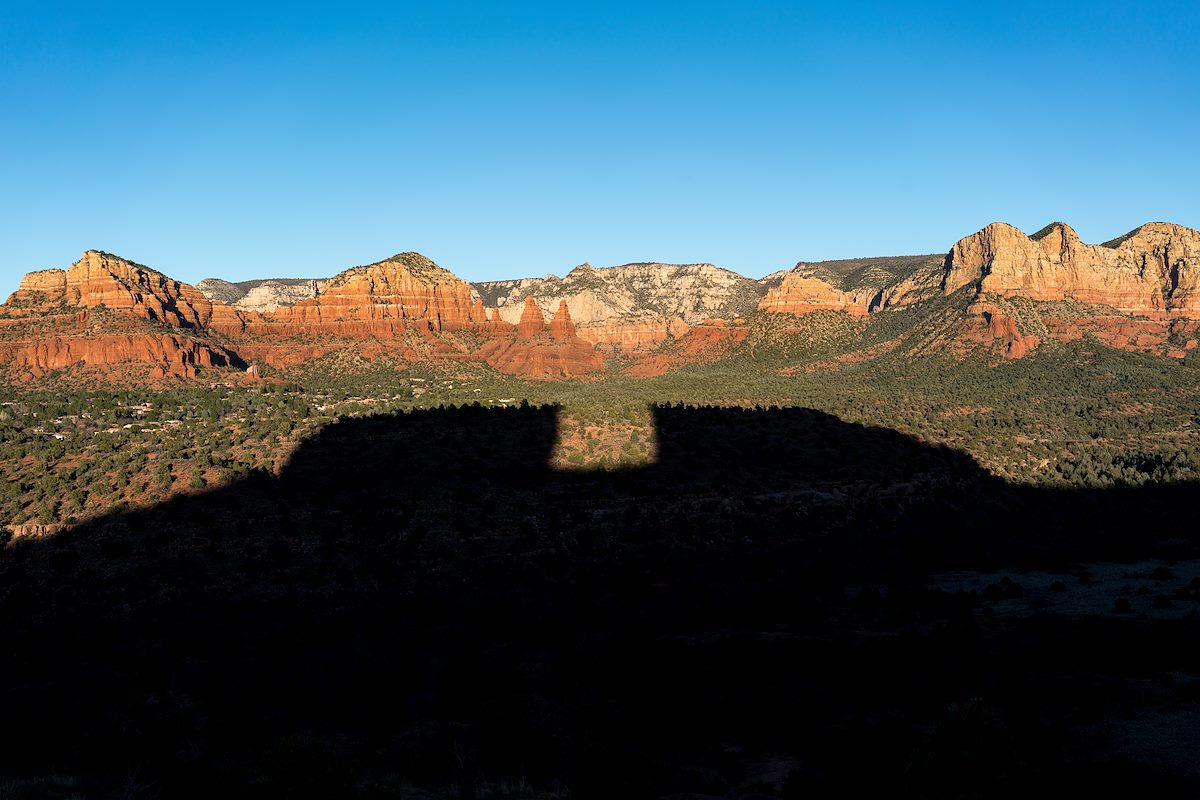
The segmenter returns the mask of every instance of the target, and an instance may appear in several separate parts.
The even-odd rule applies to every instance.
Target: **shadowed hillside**
[[[1196,705],[1195,683],[1147,689],[1162,672],[1195,670],[1196,620],[1057,614],[1005,618],[1001,604],[1021,589],[1010,581],[980,593],[941,590],[933,576],[944,570],[1038,567],[1075,575],[1087,559],[1197,558],[1197,541],[1186,521],[1194,486],[1057,494],[1007,485],[957,451],[805,409],[653,408],[659,459],[639,470],[563,472],[548,466],[559,429],[556,407],[462,407],[341,421],[304,443],[283,470],[137,512],[98,520],[48,539],[17,541],[0,553],[0,706],[6,710],[0,765],[14,796],[163,797],[661,797],[808,797],[882,791],[913,797],[1008,796],[1024,790],[1185,796],[1199,785],[1189,769],[1153,768],[1127,756],[1100,725],[1163,700]]]

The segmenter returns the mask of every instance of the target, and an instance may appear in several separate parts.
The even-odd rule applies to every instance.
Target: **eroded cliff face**
[[[532,299],[545,314],[552,314],[561,302],[565,302],[582,338],[612,353],[644,352],[685,334],[689,326],[711,318],[740,316],[752,312],[767,288],[764,284],[710,264],[678,265],[646,262],[598,269],[586,263],[571,270],[564,279],[551,275],[544,278],[477,283],[475,287],[486,302],[498,308],[504,320],[518,324],[527,299]]]
[[[1104,245],[1084,245],[1067,225],[1056,223],[1031,236],[999,222],[959,241],[945,257],[915,256],[797,264],[793,269],[756,282],[710,265],[631,264],[599,270],[583,264],[561,279],[554,277],[471,285],[417,253],[406,253],[343,272],[325,282],[261,281],[238,284],[206,280],[206,293],[152,269],[104,252],[88,251],[71,267],[30,272],[0,311],[0,359],[30,377],[72,365],[140,364],[160,376],[193,377],[202,369],[255,365],[284,369],[342,350],[369,359],[387,355],[402,363],[427,359],[480,359],[505,372],[543,379],[588,375],[603,369],[605,356],[630,358],[629,374],[653,374],[680,364],[725,357],[745,336],[745,314],[754,310],[795,314],[835,311],[859,318],[838,330],[871,330],[873,314],[907,306],[923,308],[940,320],[930,331],[912,333],[900,326],[889,349],[908,338],[915,353],[966,352],[982,346],[1005,358],[1020,358],[1047,342],[1093,337],[1113,346],[1181,357],[1196,346],[1200,328],[1200,233],[1177,225],[1152,222]],[[264,309],[235,308],[221,297]],[[801,337],[809,328],[786,329]]]
[[[797,265],[760,303],[760,310],[800,314],[821,310],[837,310],[856,315],[916,305],[962,292],[971,298],[955,343],[945,340],[952,351],[983,343],[1007,358],[1021,358],[1047,340],[1068,341],[1089,334],[1112,346],[1182,357],[1185,348],[1170,342],[1179,337],[1181,321],[1200,319],[1200,232],[1169,223],[1149,223],[1103,245],[1085,245],[1068,225],[1055,222],[1030,237],[1008,224],[996,223],[958,241],[945,257],[936,261],[926,257],[884,259],[883,270],[869,265],[858,271],[845,266],[856,262],[829,262]],[[1034,301],[1017,317],[1001,300]],[[1086,312],[1069,304],[1082,304]]]
[[[518,324],[506,330],[496,330],[495,334],[481,346],[475,355],[501,372],[528,377],[552,379],[589,375],[603,368],[603,360],[593,345],[578,336],[566,301],[562,300],[548,326],[541,310],[531,296],[524,303]]]
[[[338,333],[342,323],[389,321],[404,323],[425,322],[434,331],[463,330],[486,320],[475,318],[475,298],[469,285],[419,253],[405,252],[379,262],[346,270],[330,279],[319,296],[301,301],[290,307],[279,308],[269,319],[283,324],[323,332]]]
[[[971,287],[980,295],[1020,296],[1045,301],[1074,300],[1140,314],[1168,313],[1189,318],[1200,317],[1200,232],[1168,223],[1148,223],[1118,239],[1102,245],[1085,245],[1068,225],[1056,222],[1030,237],[1008,224],[995,223],[957,242],[946,258],[942,287],[945,294]]]
[[[564,304],[548,327],[539,307],[531,301],[519,329],[488,309],[469,285],[417,253],[403,253],[373,264],[346,270],[313,290],[313,295],[267,312],[241,311],[156,271],[110,255],[90,251],[68,270],[45,270],[27,275],[6,306],[0,307],[0,362],[7,362],[32,377],[71,365],[143,364],[164,376],[195,377],[200,369],[264,364],[281,370],[343,349],[368,359],[386,355],[403,362],[434,358],[481,358],[494,360],[504,371],[540,377],[577,375],[596,369],[602,365],[593,345],[579,338]],[[230,295],[233,284],[208,283],[210,293]],[[496,346],[477,356],[479,338],[495,340]],[[269,283],[261,283],[246,292],[246,298]]]
[[[577,325],[578,337],[596,346],[602,352],[614,355],[650,352],[667,343],[683,336],[692,328],[679,317],[665,317],[649,313],[640,313],[601,321]]]
[[[8,300],[4,307],[9,316],[43,316],[85,308],[106,308],[134,317],[178,328],[195,330],[208,329],[233,335],[242,332],[242,319],[236,311],[223,303],[211,301],[195,288],[150,268],[107,253],[90,250],[66,270],[57,269],[43,270],[26,275],[17,291]]]
[[[488,304],[499,308],[505,319],[516,323],[526,297],[532,297],[544,313],[552,313],[561,300],[565,300],[575,323],[586,324],[644,312],[681,319],[690,325],[710,318],[743,315],[752,311],[765,290],[760,288],[758,282],[710,264],[667,264],[647,262],[600,268],[585,263],[573,269],[562,279],[552,275],[544,278],[478,283],[474,285]]]
[[[235,283],[215,278],[209,278],[199,282],[195,287],[211,300],[224,302],[240,311],[253,312],[272,312],[281,307],[290,307],[301,301],[318,297],[328,283],[327,279],[267,279],[246,281]]]
[[[853,259],[819,262],[801,262],[784,274],[776,286],[768,290],[757,308],[768,312],[800,315],[817,311],[841,311],[858,316],[882,309],[903,295],[914,301],[926,275],[940,268],[943,259],[938,256],[907,256]]]
[[[11,316],[38,315],[43,314],[65,305],[66,297],[66,271],[61,269],[48,269],[28,273],[23,277],[17,290],[10,296],[5,304],[5,308]]]
[[[785,276],[779,286],[769,290],[758,306],[760,310],[775,313],[787,313],[800,315],[819,310],[830,310],[843,311],[853,315],[866,315],[879,291],[872,287],[864,287],[843,291],[826,280],[794,271]]]
[[[197,376],[199,367],[239,367],[240,360],[231,352],[207,342],[187,336],[170,334],[105,334],[88,336],[49,336],[28,340],[0,341],[0,363],[9,363],[22,369],[22,374],[29,377],[38,377],[48,371],[80,364],[95,366],[109,366],[133,363],[149,367],[148,375],[152,377],[167,377],[192,378]]]
[[[100,306],[118,310],[127,310],[146,319],[184,328],[205,328],[214,323],[227,324],[236,318],[236,314],[224,313],[229,307],[220,304],[214,317],[214,304],[194,287],[171,278],[157,271],[113,255],[96,251],[88,251],[65,273],[65,301],[67,305],[92,308]]]

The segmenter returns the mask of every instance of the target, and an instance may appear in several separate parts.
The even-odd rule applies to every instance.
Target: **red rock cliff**
[[[758,306],[759,310],[777,313],[789,313],[799,315],[819,310],[839,310],[855,315],[864,315],[868,313],[870,303],[877,290],[868,288],[845,291],[820,278],[792,271],[785,276],[779,286],[770,289]]]
[[[1054,223],[1031,237],[1010,225],[997,222],[957,242],[946,258],[942,286],[946,294],[971,286],[979,295],[1022,296],[1037,300],[1073,300],[1138,313],[1166,313],[1191,318],[1200,317],[1200,232],[1168,223],[1149,223],[1105,245],[1083,244],[1073,229],[1062,223]]]
[[[477,305],[470,286],[422,255],[407,251],[370,265],[349,269],[332,278],[318,297],[302,301],[265,316],[266,320],[283,324],[287,327],[334,333],[342,332],[343,323],[376,322],[400,323],[398,327],[424,322],[433,331],[463,330],[486,322],[481,304]]]

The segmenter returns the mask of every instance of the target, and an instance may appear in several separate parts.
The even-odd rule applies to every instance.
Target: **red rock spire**
[[[560,300],[560,305],[550,324],[550,332],[553,337],[563,339],[572,339],[576,337],[576,330],[570,315],[569,309],[565,300]]]
[[[504,320],[501,316],[500,308],[496,308],[492,312],[491,316],[488,322],[488,329],[494,333],[511,332],[515,326]]]
[[[531,296],[526,298],[522,315],[517,327],[518,336],[527,337],[535,335],[543,331],[545,327],[545,320],[542,312]]]

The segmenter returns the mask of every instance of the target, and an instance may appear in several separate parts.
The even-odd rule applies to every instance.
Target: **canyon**
[[[211,277],[193,286],[119,256],[89,249],[69,268],[30,271],[0,310],[0,364],[14,381],[34,381],[75,365],[118,369],[124,379],[175,380],[281,372],[342,351],[404,363],[437,361],[485,364],[503,373],[544,380],[597,377],[611,367],[637,377],[729,355],[745,343],[755,320],[829,315],[858,336],[886,329],[888,341],[843,342],[840,360],[868,360],[880,352],[964,357],[976,351],[995,361],[1025,357],[1045,344],[1089,337],[1108,346],[1182,359],[1196,349],[1200,327],[1200,232],[1178,225],[1155,221],[1101,245],[1085,244],[1070,226],[1056,222],[1031,235],[997,222],[957,241],[944,256],[926,255],[806,262],[756,281],[715,265],[642,262],[609,267],[580,264],[563,276],[469,283],[419,253],[405,252],[325,278],[255,280],[234,283]],[[804,338],[806,329],[800,324],[775,326],[776,335]],[[915,309],[921,322],[892,323]]]

